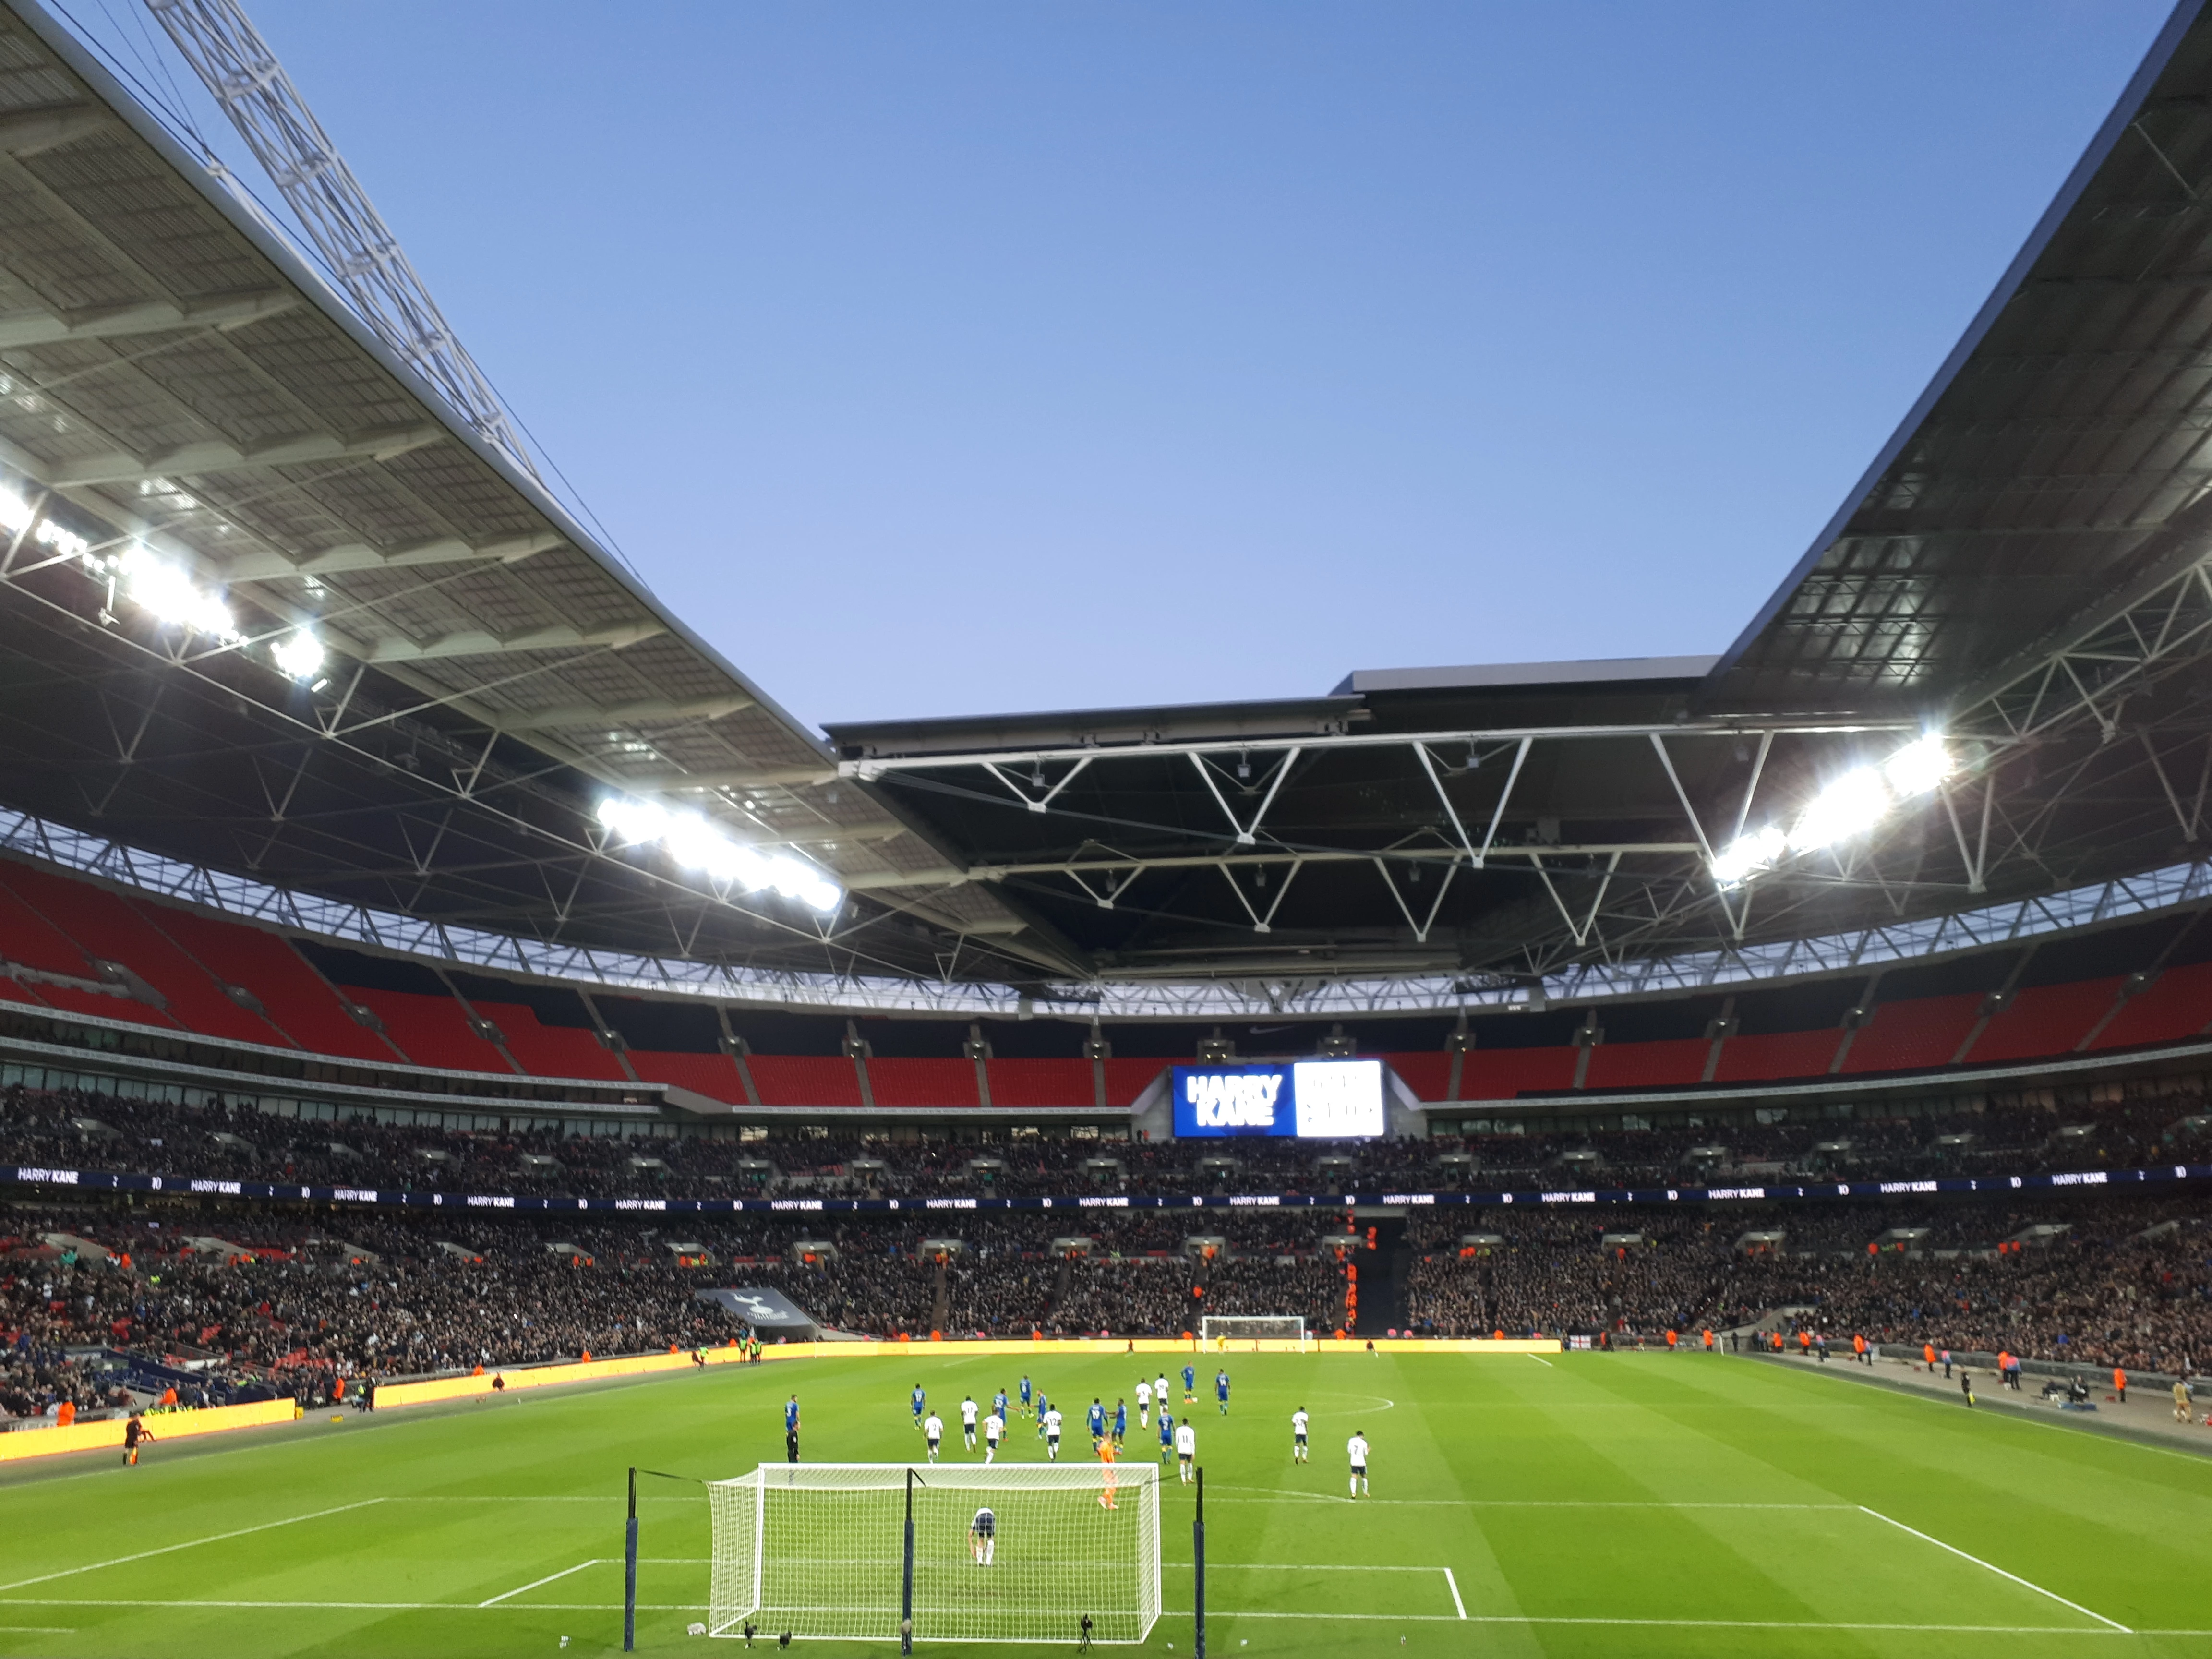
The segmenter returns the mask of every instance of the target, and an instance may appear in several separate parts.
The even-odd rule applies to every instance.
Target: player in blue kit
[[[994,1397],[994,1409],[1003,1423],[1008,1419],[1008,1395],[1002,1386],[996,1392]]]
[[[1035,1398],[1036,1431],[1037,1436],[1041,1440],[1044,1436],[1044,1415],[1050,1404],[1041,1388],[1036,1393]]]
[[[1158,1429],[1159,1448],[1159,1460],[1164,1466],[1172,1454],[1173,1445],[1174,1419],[1164,1407],[1159,1414]]]
[[[914,1387],[910,1398],[910,1404],[914,1425],[917,1429],[921,1428],[926,1408],[926,1395],[922,1387],[918,1384]]]
[[[1105,1437],[1105,1415],[1102,1402],[1097,1397],[1094,1397],[1094,1401],[1087,1412],[1087,1426],[1096,1450]]]
[[[1032,1401],[1032,1389],[1030,1378],[1025,1374],[1020,1378],[1019,1388],[1019,1399],[1021,1408],[1025,1414],[1030,1411]]]
[[[1194,1402],[1195,1370],[1193,1365],[1187,1364],[1182,1370],[1184,1395],[1184,1402],[1187,1406]]]
[[[1226,1415],[1230,1394],[1230,1380],[1224,1370],[1217,1371],[1215,1381],[1219,1413]]]
[[[1118,1447],[1122,1444],[1126,1436],[1127,1413],[1126,1401],[1118,1398],[1112,1425],[1112,1437],[1115,1444]]]

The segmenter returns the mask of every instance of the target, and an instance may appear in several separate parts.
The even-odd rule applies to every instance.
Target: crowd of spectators
[[[584,1135],[544,1129],[471,1133],[380,1122],[366,1109],[341,1121],[294,1118],[220,1103],[185,1105],[13,1087],[0,1094],[0,1162],[325,1186],[500,1193],[536,1196],[722,1198],[775,1193],[878,1197],[1031,1196],[1117,1192],[1175,1196],[1206,1193],[1330,1194],[1346,1190],[1655,1186],[1790,1177],[1863,1179],[2132,1167],[2212,1152],[2203,1100],[2167,1096],[2069,1109],[1969,1101],[1948,1115],[1578,1133],[1495,1132],[1349,1142],[1086,1139],[999,1132],[977,1141],[781,1133],[749,1140],[704,1134]]]
[[[821,1325],[867,1337],[1181,1333],[1208,1314],[1296,1315],[1322,1332],[1344,1320],[1341,1214],[1275,1207],[638,1216],[608,1224],[543,1212],[442,1212],[168,1197],[55,1205],[41,1195],[0,1210],[0,1410],[12,1416],[113,1408],[135,1397],[102,1351],[173,1364],[216,1386],[258,1386],[319,1399],[345,1376],[385,1376],[729,1340],[738,1328],[697,1290],[739,1285],[779,1291]],[[2195,1146],[2203,1101],[2180,1095],[2069,1109],[1985,1101],[1948,1115],[1574,1134],[1480,1133],[1353,1143],[1098,1141],[1013,1135],[969,1142],[788,1134],[751,1139],[476,1133],[10,1088],[0,1095],[0,1161],[322,1184],[604,1196],[843,1193],[918,1196],[1658,1185],[1804,1174],[1888,1177],[2168,1163]],[[2183,1364],[2212,1352],[2212,1237],[2186,1198],[2119,1200],[2103,1193],[2012,1206],[1917,1200],[1759,1207],[1494,1206],[1428,1214],[1411,1229],[1396,1316],[1420,1333],[1653,1333],[1744,1325],[1779,1310],[1832,1334],[2148,1367]],[[1362,1270],[1363,1307],[1390,1299],[1390,1279]]]
[[[425,1217],[349,1208],[175,1198],[139,1206],[120,1199],[64,1205],[27,1200],[0,1211],[0,1403],[10,1416],[46,1414],[69,1400],[81,1411],[121,1404],[97,1356],[120,1354],[319,1400],[341,1378],[398,1376],[726,1342],[742,1333],[733,1317],[697,1291],[730,1286],[776,1290],[822,1327],[870,1337],[1083,1333],[1172,1335],[1194,1327],[1197,1310],[1301,1313],[1322,1329],[1341,1307],[1340,1279],[1321,1221],[1243,1217],[1194,1249],[1154,1214],[1103,1210],[1079,1222],[1031,1214],[970,1216],[958,1231],[859,1217],[726,1218],[676,1231],[636,1220],[598,1223],[535,1212]]]
[[[1638,1340],[1676,1332],[1780,1323],[1844,1339],[2016,1352],[2027,1358],[2181,1371],[2212,1358],[2212,1229],[2201,1199],[2095,1196],[2038,1204],[1849,1202],[1764,1212],[1623,1209],[1604,1216],[1482,1212],[1489,1224],[1482,1243],[1433,1221],[1415,1231],[1407,1309],[1412,1329],[1441,1334],[1607,1333]]]

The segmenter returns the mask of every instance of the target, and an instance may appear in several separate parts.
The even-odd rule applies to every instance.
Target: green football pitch
[[[2186,1453],[1754,1362],[1708,1355],[1383,1356],[1231,1356],[1231,1414],[1203,1398],[1194,1414],[1206,1479],[1209,1654],[1229,1659],[1279,1654],[1817,1655],[2212,1655],[2212,1462]],[[151,1449],[135,1470],[112,1455],[12,1468],[0,1487],[0,1656],[544,1655],[618,1652],[626,1467],[720,1478],[783,1456],[781,1403],[799,1392],[808,1457],[835,1462],[918,1458],[906,1395],[918,1380],[952,1424],[951,1459],[960,1460],[957,1402],[1018,1382],[1019,1360],[952,1353],[726,1368],[644,1383],[328,1421]],[[736,1650],[684,1634],[706,1602],[709,1524],[699,1489],[658,1480],[643,1484],[638,1650]],[[1163,1486],[1164,1612],[1146,1649],[1191,1653],[1191,1492],[1170,1476]],[[1066,1407],[1133,1395],[1137,1359],[1040,1356],[1030,1374]],[[1350,1499],[1344,1443],[1356,1428],[1372,1442],[1372,1497]],[[1289,1417],[1301,1405],[1313,1413],[1313,1462],[1292,1464]],[[1016,1460],[1043,1456],[1025,1421],[1010,1440]],[[810,1653],[893,1650],[824,1642]]]

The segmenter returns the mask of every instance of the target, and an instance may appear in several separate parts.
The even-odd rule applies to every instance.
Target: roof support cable
[[[272,52],[234,0],[145,0],[149,10],[249,147],[365,321],[438,391],[463,420],[534,479],[539,475],[499,397],[456,337],[407,257]]]

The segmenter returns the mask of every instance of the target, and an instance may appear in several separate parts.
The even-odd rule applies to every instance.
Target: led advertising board
[[[1304,1060],[1288,1065],[1244,1065],[1174,1067],[1172,1074],[1174,1133],[1177,1138],[1275,1137],[1346,1138],[1381,1136],[1385,1131],[1382,1061],[1371,1060]]]

